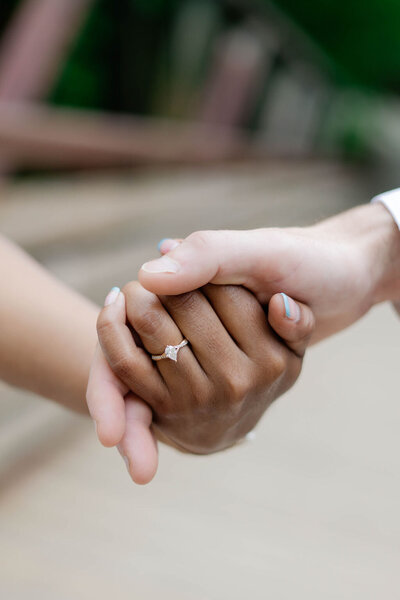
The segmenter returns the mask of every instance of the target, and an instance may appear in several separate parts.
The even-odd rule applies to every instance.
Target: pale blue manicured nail
[[[285,314],[286,318],[290,320],[295,323],[299,321],[301,317],[301,311],[298,303],[284,293],[279,293],[282,297],[284,304]]]
[[[161,251],[161,247],[164,242],[172,238],[164,238],[159,242],[157,247],[159,252]]]
[[[286,294],[285,293],[281,293],[282,298],[283,298],[285,310],[286,316],[288,318],[292,317],[291,316],[289,301],[289,300]]]
[[[110,291],[107,296],[104,303],[104,306],[107,306],[111,304],[115,301],[118,296],[120,292],[120,288],[115,286],[110,290]]]

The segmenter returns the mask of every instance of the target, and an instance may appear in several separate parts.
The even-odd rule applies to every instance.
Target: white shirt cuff
[[[394,190],[386,192],[374,197],[370,202],[381,202],[387,209],[391,214],[394,220],[400,229],[400,188]]]
[[[394,220],[400,229],[400,188],[394,190],[383,193],[373,198],[370,202],[381,202],[385,206],[392,216]],[[395,309],[400,316],[400,301],[392,303]]]

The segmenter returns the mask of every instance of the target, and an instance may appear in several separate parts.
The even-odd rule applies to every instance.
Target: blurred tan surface
[[[1,388],[0,417],[0,597],[9,600],[52,600],[128,598],[175,600],[310,599],[400,599],[400,511],[398,367],[400,323],[390,307],[380,306],[353,328],[310,350],[300,382],[270,409],[258,428],[256,440],[213,457],[191,457],[161,447],[159,473],[153,483],[142,489],[131,484],[117,451],[99,447],[90,419],[78,418],[51,404],[5,386]],[[368,198],[358,174],[330,163],[223,167],[215,170],[193,170],[57,180],[13,184],[3,189],[0,202],[0,229],[21,243],[62,278],[100,302],[110,287],[132,279],[141,263],[156,253],[156,244],[161,237],[186,234],[195,229],[226,227],[244,228],[281,224],[308,223]]]

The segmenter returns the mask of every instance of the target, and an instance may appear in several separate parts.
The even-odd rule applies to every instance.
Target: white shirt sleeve
[[[394,220],[400,229],[400,188],[394,190],[383,193],[374,197],[371,202],[381,202],[387,209],[391,214]]]
[[[400,188],[394,190],[383,193],[373,198],[370,202],[381,202],[387,209],[391,214],[394,220],[400,229]],[[392,304],[400,316],[400,301],[396,302]]]

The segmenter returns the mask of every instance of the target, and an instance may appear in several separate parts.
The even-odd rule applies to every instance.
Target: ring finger
[[[183,340],[183,336],[179,328],[162,305],[157,296],[146,290],[137,282],[131,282],[123,289],[126,297],[127,316],[130,323],[140,338],[146,350],[152,355],[162,355],[167,345],[179,345]],[[190,393],[190,386],[204,384],[206,376],[189,346],[184,346],[178,352],[176,362],[168,358],[162,359],[155,362],[171,393],[179,389],[179,396],[183,399],[186,394],[182,394],[182,390],[186,388]]]
[[[221,374],[226,374],[228,368],[241,368],[246,357],[231,337],[211,305],[202,292],[194,291],[185,294],[174,296],[161,296],[160,300],[184,335],[191,343],[192,350],[203,369],[211,379],[220,378]]]

